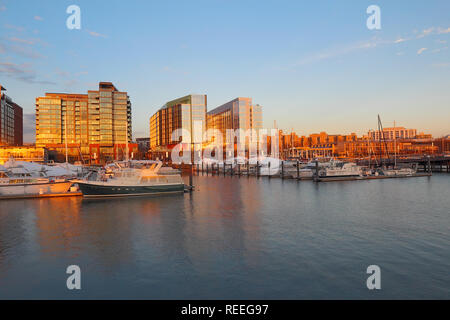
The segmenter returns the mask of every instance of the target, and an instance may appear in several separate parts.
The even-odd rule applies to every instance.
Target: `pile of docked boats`
[[[359,166],[355,163],[351,162],[345,162],[331,158],[330,160],[317,159],[309,162],[298,170],[298,172],[291,172],[292,177],[302,179],[312,179],[316,181],[329,181],[352,180],[376,179],[391,178],[412,177],[417,176],[417,166],[398,168],[399,167],[391,168],[381,167],[373,169],[367,167]]]
[[[109,164],[102,168],[88,168],[80,166],[75,166],[67,163],[61,164],[45,165],[34,163],[18,161],[11,159],[0,167],[0,199],[12,199],[68,196],[105,197],[131,196],[167,193],[181,193],[185,191],[185,186],[179,171],[166,167],[162,168],[162,163],[158,161],[136,161],[116,162]]]
[[[0,199],[19,198],[29,198],[55,196],[61,196],[74,194],[78,191],[71,181],[74,178],[81,172],[81,168],[68,164],[43,165],[31,162],[16,161],[10,158],[3,166],[0,166]]]

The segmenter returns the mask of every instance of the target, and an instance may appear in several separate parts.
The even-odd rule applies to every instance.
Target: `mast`
[[[65,118],[64,122],[65,124],[65,155],[66,161],[64,162],[68,163],[68,150],[67,133],[67,115],[68,109],[67,111],[67,107],[66,105]]]
[[[390,160],[388,149],[388,146],[385,137],[383,127],[380,116],[378,114],[378,126],[380,137],[380,162],[383,163],[382,158],[381,142],[381,138],[383,140],[386,153],[387,159]]]

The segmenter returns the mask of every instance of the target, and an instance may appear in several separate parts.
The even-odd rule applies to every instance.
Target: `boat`
[[[397,177],[404,177],[415,176],[417,172],[417,170],[413,168],[395,168],[391,169],[382,169],[381,171],[384,176]]]
[[[304,180],[313,179],[315,173],[317,169],[322,169],[334,165],[332,164],[342,163],[342,162],[333,158],[319,158],[317,159],[309,161],[306,165],[305,165],[299,169],[298,176],[299,179]],[[295,171],[292,176],[293,178],[297,178],[297,174]]]
[[[184,193],[185,186],[180,174],[172,172],[168,173],[163,173],[159,172],[162,166],[162,162],[158,161],[153,161],[151,167],[136,168],[125,166],[118,164],[109,166],[106,170],[99,172],[95,175],[95,180],[78,180],[76,181],[84,197],[114,197],[137,196],[144,196],[168,193]]]
[[[354,163],[350,162],[342,162],[338,161],[340,162],[335,162],[330,165],[319,170],[316,179],[318,181],[328,181],[349,180],[353,180],[362,179],[362,168]]]
[[[255,170],[257,170],[256,174],[260,176],[272,176],[277,175],[280,173],[281,169],[281,161],[279,158],[269,157],[254,157],[249,159],[249,164],[252,165],[256,165]]]
[[[0,173],[0,199],[7,198],[28,198],[50,196],[58,196],[67,195],[71,193],[74,193],[78,190],[72,188],[73,182],[66,179],[61,179],[45,177],[36,177],[31,174],[33,173],[28,172],[23,168],[14,168],[9,170],[3,169]]]

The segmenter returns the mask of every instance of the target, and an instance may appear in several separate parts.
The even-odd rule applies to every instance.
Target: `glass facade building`
[[[67,143],[69,156],[78,160],[88,160],[92,162],[98,162],[115,159],[125,151],[127,140],[130,144],[132,137],[131,112],[131,105],[129,97],[126,92],[120,92],[111,82],[99,82],[99,90],[89,90],[87,94],[46,93],[45,96],[36,98],[36,146],[56,150],[59,155],[64,155]]]
[[[23,143],[23,109],[17,104],[13,102],[11,98],[7,96],[4,92],[7,89],[0,85],[0,145],[21,146]]]
[[[207,129],[217,129],[221,131],[223,135],[223,143],[226,144],[226,130],[230,129],[234,130],[241,129],[245,130],[254,129],[257,131],[263,128],[262,117],[262,106],[252,104],[252,98],[247,98],[239,97],[212,110],[207,113]]]
[[[206,127],[207,95],[200,95],[192,94],[181,98],[173,100],[168,102],[155,113],[150,119],[150,150],[156,152],[167,152],[179,143],[187,143],[191,142],[190,137],[196,137],[201,134],[196,143],[202,143]],[[173,131],[178,129],[184,129],[189,136],[183,135],[176,139],[172,139],[172,135]]]

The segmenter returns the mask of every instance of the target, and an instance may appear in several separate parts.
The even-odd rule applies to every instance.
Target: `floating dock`
[[[0,196],[0,200],[4,200],[25,199],[33,199],[44,198],[65,197],[74,197],[83,196],[82,192],[68,192],[66,193],[43,194],[39,194],[21,195],[4,195]]]
[[[332,178],[334,177],[325,178],[317,177],[319,178],[314,178],[314,181],[319,182],[323,182],[342,181],[346,181],[367,180],[383,179],[402,178],[408,178],[421,177],[425,177],[432,176],[432,174],[430,173],[417,173],[413,175],[398,175],[386,176],[382,175],[376,176],[368,176],[346,177],[340,177]]]

